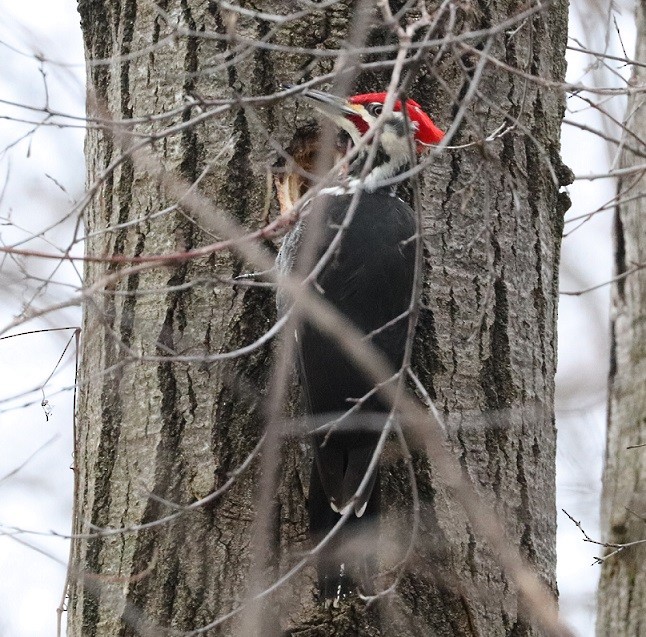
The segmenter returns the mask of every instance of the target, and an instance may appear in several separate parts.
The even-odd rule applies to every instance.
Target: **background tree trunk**
[[[427,275],[415,354],[415,370],[448,421],[449,444],[483,496],[504,520],[510,537],[548,585],[555,587],[555,546],[553,382],[556,360],[557,275],[562,216],[567,204],[558,191],[569,175],[559,160],[559,129],[563,108],[562,94],[491,64],[482,66],[480,50],[527,74],[558,82],[563,79],[568,6],[560,1],[506,30],[495,27],[527,6],[498,0],[466,12],[452,8],[456,31],[494,28],[495,36],[477,39],[475,50],[457,44],[431,52],[408,91],[446,129],[466,109],[454,143],[479,142],[444,155],[422,177]],[[140,361],[139,356],[175,353],[206,354],[234,349],[263,333],[274,321],[273,294],[257,289],[234,288],[217,278],[239,273],[243,265],[225,252],[214,256],[132,274],[88,296],[83,329],[81,394],[76,442],[76,533],[149,523],[173,510],[159,498],[185,506],[220,487],[254,448],[263,429],[260,398],[267,383],[267,348],[226,364]],[[174,118],[158,123],[146,118],[179,108],[192,96],[210,98],[272,94],[281,83],[333,70],[333,59],[256,49],[244,56],[235,40],[204,38],[213,33],[260,39],[276,26],[257,15],[233,15],[214,2],[188,0],[160,2],[165,18],[146,0],[81,0],[79,4],[88,58],[110,62],[88,66],[91,114],[118,120],[142,118],[132,129],[149,134],[189,119],[198,109],[180,108]],[[250,528],[259,478],[256,463],[217,501],[161,526],[74,542],[69,634],[75,636],[158,634],[156,625],[189,632],[238,606],[247,589]],[[86,213],[88,255],[155,254],[201,246],[213,239],[179,210],[154,218],[147,216],[175,203],[159,174],[176,173],[191,183],[210,165],[198,188],[222,209],[249,227],[258,227],[265,200],[268,133],[284,145],[310,114],[289,101],[249,110],[230,111],[150,144],[146,161],[131,154],[102,180],[102,173],[131,141],[116,125],[112,131],[89,130],[87,141],[88,184],[101,183]],[[411,565],[395,596],[368,611],[359,600],[331,613],[314,603],[311,568],[293,578],[272,597],[263,634],[326,635],[530,636],[538,633],[520,609],[513,585],[420,452],[415,457],[421,503],[421,533]],[[305,504],[310,460],[302,441],[285,444],[277,506],[275,575],[283,572],[307,549]],[[353,7],[344,1],[283,24],[270,41],[313,49],[339,48],[349,37]],[[410,487],[402,460],[386,458],[382,489],[389,508],[382,535],[386,566],[397,561],[406,546],[410,527]],[[383,90],[387,76],[383,70],[361,74],[356,90]],[[91,264],[86,267],[87,287],[127,266]],[[290,2],[260,2],[252,10],[286,14],[295,9]],[[369,45],[395,41],[382,26],[369,31]],[[166,44],[170,23],[192,31]],[[493,142],[480,143],[503,123],[510,129]],[[207,634],[230,634],[231,623]]]
[[[646,279],[643,269],[631,272],[636,267],[643,267],[646,262],[646,205],[643,194],[643,172],[622,177],[619,183],[620,202],[615,216],[615,275],[621,277],[613,288],[612,311],[612,339],[608,427],[602,501],[602,525],[605,541],[614,544],[642,542],[604,560],[598,594],[597,636],[629,637],[643,633],[646,626],[646,531],[646,411]],[[628,130],[642,139],[646,136],[646,112],[643,95],[635,92],[628,101],[626,125]],[[638,29],[636,59],[643,59],[646,54],[646,6],[643,0],[638,5],[637,25]],[[621,166],[626,169],[643,163],[643,159],[624,147]],[[646,69],[635,65],[632,86],[646,85]],[[606,553],[614,552],[615,548],[607,547]]]

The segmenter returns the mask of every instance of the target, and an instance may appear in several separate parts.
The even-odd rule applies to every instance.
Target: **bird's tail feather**
[[[379,528],[379,486],[373,489],[364,509],[363,515],[359,518],[354,511],[348,516],[344,524],[317,554],[317,574],[319,599],[327,605],[338,606],[341,600],[356,593],[367,595],[374,594],[374,579],[377,573],[377,561],[374,549],[377,543]],[[317,463],[313,463],[309,501],[310,531],[313,542],[317,545],[326,537],[342,517],[332,509],[322,485],[318,471]],[[378,480],[378,469],[375,473],[375,480]]]

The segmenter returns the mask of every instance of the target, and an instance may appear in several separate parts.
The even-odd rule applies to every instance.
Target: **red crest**
[[[438,128],[429,116],[424,112],[419,104],[411,99],[405,100],[409,120],[415,124],[415,141],[423,146],[433,145],[438,143],[444,138],[444,132]],[[350,97],[348,101],[353,104],[358,104],[367,108],[370,104],[384,104],[387,94],[383,93],[370,93],[357,95]],[[363,134],[368,130],[368,126],[366,122],[358,116],[356,117],[348,116]],[[402,104],[401,100],[397,100],[394,105],[393,110],[400,113],[402,109]]]

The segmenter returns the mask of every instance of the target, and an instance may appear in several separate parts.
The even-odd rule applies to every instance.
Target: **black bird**
[[[327,250],[352,207],[352,218],[337,247],[310,287],[367,336],[395,370],[402,366],[408,325],[406,312],[410,305],[414,273],[416,224],[412,209],[396,195],[393,187],[381,183],[406,171],[410,166],[410,129],[417,151],[442,140],[443,134],[415,101],[405,101],[408,123],[402,112],[402,102],[398,100],[374,137],[350,164],[337,185],[322,190],[310,207],[320,212],[323,217],[305,216],[284,239],[277,261],[279,271],[306,277]],[[312,429],[314,455],[308,501],[311,537],[318,544],[329,532],[349,506],[353,511],[342,528],[320,553],[317,565],[319,597],[328,604],[338,605],[339,600],[354,592],[372,593],[376,568],[374,552],[368,547],[376,541],[380,504],[377,467],[359,493],[359,488],[366,475],[390,409],[386,400],[373,390],[373,384],[334,339],[321,332],[304,318],[296,329],[297,368]],[[345,100],[320,91],[306,90],[302,95],[336,123],[356,145],[374,125],[384,108],[386,93],[360,94]],[[278,304],[281,313],[287,309],[289,300],[279,293]],[[314,241],[308,264],[304,262],[305,245]],[[355,410],[328,428],[323,427],[355,406]]]

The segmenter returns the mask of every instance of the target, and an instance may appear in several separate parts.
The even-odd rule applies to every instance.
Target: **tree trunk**
[[[619,278],[613,289],[612,308],[612,337],[607,444],[602,497],[602,527],[605,541],[615,545],[642,542],[616,553],[616,547],[611,546],[605,549],[606,554],[613,553],[603,563],[598,595],[597,636],[630,637],[642,634],[646,628],[646,452],[646,385],[646,277],[643,268],[646,261],[646,207],[643,190],[643,172],[622,177],[619,183],[620,202],[615,216],[615,275]],[[628,101],[626,128],[642,140],[646,135],[646,112],[643,95],[635,92]],[[642,59],[646,53],[646,6],[643,0],[638,5],[637,25],[638,29],[636,59]],[[643,164],[643,158],[624,147],[621,166],[627,168]],[[646,68],[635,66],[631,86],[646,85]]]
[[[561,0],[505,29],[496,26],[527,9],[525,4],[485,0],[439,25],[458,31],[492,29],[493,36],[430,51],[408,91],[445,129],[460,118],[452,143],[474,145],[445,153],[421,178],[425,233],[425,286],[414,356],[415,371],[447,420],[449,445],[484,499],[504,521],[510,540],[555,591],[555,520],[553,382],[556,363],[556,315],[558,259],[565,200],[558,192],[568,173],[559,160],[559,129],[563,108],[562,93],[482,60],[488,55],[525,74],[559,82],[564,78],[567,4]],[[339,2],[277,26],[257,12],[290,13],[303,5],[286,1],[243,3],[252,13],[235,15],[213,2],[165,0],[156,4],[143,0],[80,0],[79,8],[89,63],[90,115],[104,119],[137,121],[129,127],[91,128],[86,143],[89,186],[99,184],[85,213],[88,255],[131,256],[176,252],[213,242],[213,238],[179,208],[153,218],[153,214],[177,203],[177,192],[170,192],[163,177],[174,173],[190,184],[201,176],[198,190],[247,227],[258,227],[266,198],[268,134],[284,146],[311,113],[287,101],[225,112],[155,141],[108,171],[109,164],[134,142],[127,131],[152,135],[200,114],[186,100],[272,94],[282,83],[332,71],[334,58],[246,47],[229,35],[318,50],[341,48],[351,32],[352,3]],[[254,449],[264,428],[260,400],[268,383],[268,347],[226,363],[171,361],[172,353],[208,356],[247,344],[266,331],[275,319],[273,294],[259,288],[232,287],[225,281],[243,269],[241,262],[224,251],[208,257],[136,271],[121,263],[87,263],[81,389],[76,439],[76,534],[146,525],[177,510],[168,504],[188,505],[221,487]],[[163,524],[73,541],[69,628],[70,636],[157,635],[160,627],[189,632],[238,607],[248,589],[249,543],[260,471],[255,461],[220,498]],[[540,634],[519,604],[515,586],[419,450],[414,457],[421,508],[421,529],[411,562],[394,596],[367,609],[359,599],[336,610],[323,610],[313,599],[313,569],[307,567],[274,593],[265,612],[263,634],[338,635],[530,636]],[[305,506],[310,457],[301,440],[284,444],[275,520],[273,577],[285,572],[308,547]],[[406,549],[411,521],[411,489],[403,461],[394,454],[384,459],[383,499],[389,506],[382,533],[383,568],[394,565]],[[388,75],[382,69],[360,74],[356,92],[386,88]],[[383,26],[371,25],[369,45],[396,42]],[[205,634],[232,634],[237,624],[225,622]],[[505,123],[505,133],[485,143],[481,141]],[[171,25],[190,30],[173,38]],[[149,117],[177,110],[167,119]]]

